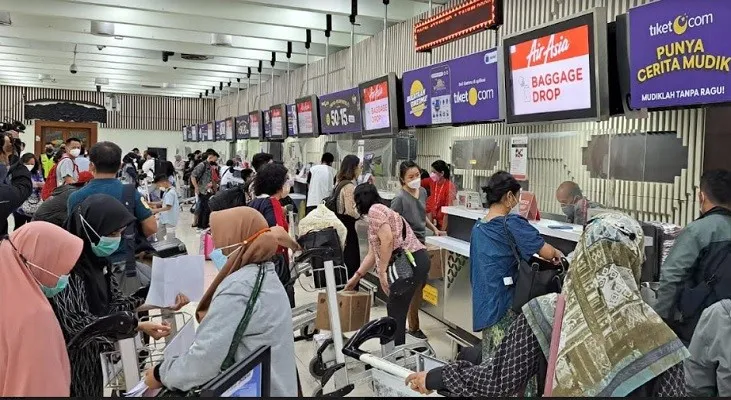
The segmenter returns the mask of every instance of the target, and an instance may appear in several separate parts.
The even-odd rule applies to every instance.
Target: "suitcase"
[[[201,233],[200,237],[200,241],[199,254],[204,255],[206,260],[210,260],[210,255],[214,248],[211,234],[210,230],[206,230]]]
[[[173,239],[164,240],[151,243],[151,244],[155,251],[157,256],[163,258],[168,258],[177,256],[182,255],[187,255],[187,250],[185,245],[178,237]]]

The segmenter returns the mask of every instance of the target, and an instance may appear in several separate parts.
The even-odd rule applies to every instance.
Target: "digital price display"
[[[313,95],[298,99],[295,102],[297,115],[298,129],[298,137],[317,137],[320,133],[320,124],[318,112],[318,101],[316,95]]]
[[[389,135],[394,135],[398,132],[400,124],[399,117],[399,109],[400,105],[399,94],[400,88],[395,73],[391,73],[385,76],[359,85],[359,92],[361,96],[362,132],[362,136]]]
[[[244,140],[250,138],[249,123],[249,115],[242,115],[244,116],[239,116],[235,118],[236,130],[236,140]]]
[[[506,106],[506,122],[512,123],[586,119],[600,119],[608,114],[608,82],[606,53],[607,47],[605,21],[598,18],[593,9],[588,13],[504,39]],[[603,51],[603,59],[596,51]]]
[[[478,32],[485,29],[497,29],[503,22],[502,0],[469,0],[460,5],[442,12],[425,20],[419,22],[414,25],[414,39],[416,52],[426,51],[458,39]]]
[[[281,104],[270,107],[271,127],[271,134],[270,136],[272,140],[281,140],[287,137],[288,132],[287,117],[287,105],[283,104]]]
[[[296,104],[287,105],[287,118],[288,136],[298,136],[298,124],[296,108]]]
[[[258,111],[253,111],[249,113],[249,130],[251,139],[262,139],[263,129],[263,119],[262,112],[257,110]]]
[[[358,88],[353,88],[342,91],[325,95],[319,97],[320,105],[320,119],[322,122],[322,133],[328,134],[349,133],[360,133],[362,128],[359,91]]]

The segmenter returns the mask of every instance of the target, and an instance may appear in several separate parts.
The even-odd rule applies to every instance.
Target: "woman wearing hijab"
[[[71,339],[84,328],[99,318],[121,311],[133,311],[143,303],[144,299],[122,296],[118,288],[118,282],[113,277],[107,257],[116,251],[120,244],[122,233],[126,226],[135,221],[135,217],[121,203],[111,196],[103,194],[94,194],[83,201],[72,214],[68,222],[68,230],[83,240],[83,251],[71,272],[66,290],[50,300],[66,340]],[[99,356],[101,352],[112,350],[113,340],[103,337],[97,337],[83,348],[69,349],[69,356],[72,370],[71,395],[81,397],[98,397],[103,395],[103,379]],[[157,339],[166,336],[170,331],[170,327],[149,322],[138,322],[138,329]],[[62,255],[57,259],[62,260],[67,255]]]
[[[575,259],[570,267],[562,293],[566,300],[558,350],[550,348],[558,295],[554,294],[539,297],[530,301],[509,329],[492,358],[477,366],[465,361],[460,361],[422,373],[411,374],[406,381],[414,390],[422,392],[445,389],[455,395],[472,397],[485,396],[505,397],[521,392],[530,378],[536,375],[549,354],[557,354],[552,397],[618,397],[631,396],[654,397],[682,397],[686,393],[682,361],[689,356],[689,352],[673,332],[641,297],[638,286],[644,255],[644,237],[640,225],[631,217],[618,213],[601,214],[589,222],[577,246]]]
[[[47,298],[55,295],[64,289],[68,280],[68,274],[82,251],[83,242],[61,228],[45,222],[31,222],[18,229],[0,241],[0,258],[3,264],[0,270],[0,314],[3,320],[0,329],[0,397],[68,397],[70,385],[70,367],[63,334]]]
[[[243,360],[262,346],[271,346],[271,397],[293,397],[297,395],[297,380],[294,351],[292,316],[287,295],[277,276],[274,265],[270,260],[275,256],[278,243],[293,241],[281,227],[271,227],[260,213],[250,207],[238,207],[212,213],[210,225],[215,248],[211,258],[225,258],[225,263],[200,302],[196,314],[200,323],[194,342],[188,351],[174,359],[166,359],[159,365],[147,371],[145,379],[149,388],[165,387],[185,391],[201,386],[217,376],[220,372],[230,348],[237,348],[233,362]],[[251,296],[257,284],[260,288],[246,329],[241,334],[238,344],[234,344],[234,334],[249,305]]]

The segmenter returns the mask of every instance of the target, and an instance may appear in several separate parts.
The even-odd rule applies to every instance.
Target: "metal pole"
[[[250,79],[247,79],[246,90],[246,111],[247,113],[251,111],[250,106],[251,105],[250,100]]]
[[[383,72],[384,74],[388,72],[387,69],[387,26],[388,8],[389,0],[383,0],[384,8],[383,31],[383,51],[382,49],[383,57]]]
[[[305,65],[306,71],[306,81],[307,93],[310,93],[309,76],[309,49],[306,49],[306,67]]]
[[[288,57],[287,62],[287,79],[286,96],[286,100],[287,104],[289,102],[290,94],[290,80],[291,82],[290,75],[290,60]]]
[[[257,104],[258,109],[261,110],[261,98],[262,92],[261,94],[262,78],[262,74],[260,69],[259,74],[258,95],[258,99]]]
[[[237,111],[236,116],[238,117],[240,114],[240,78],[237,78]]]
[[[272,68],[270,76],[271,81],[270,90],[270,105],[273,105],[274,103],[274,96],[273,98],[274,90],[274,69]]]
[[[354,49],[353,51],[354,43],[354,30],[355,22],[351,23],[350,40],[350,55],[349,53],[350,61],[350,85],[353,86],[354,84]]]
[[[329,34],[326,38],[326,46],[325,67],[325,93],[329,93],[329,43],[330,41]]]

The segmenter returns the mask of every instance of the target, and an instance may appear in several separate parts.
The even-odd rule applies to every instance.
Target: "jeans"
[[[426,248],[413,253],[416,264],[414,271],[414,276],[416,283],[411,289],[398,296],[394,295],[393,292],[390,293],[387,305],[387,315],[395,319],[397,324],[396,331],[394,337],[394,343],[396,347],[405,343],[406,327],[406,321],[411,303],[417,288],[422,287],[428,274],[430,267],[430,260]]]

